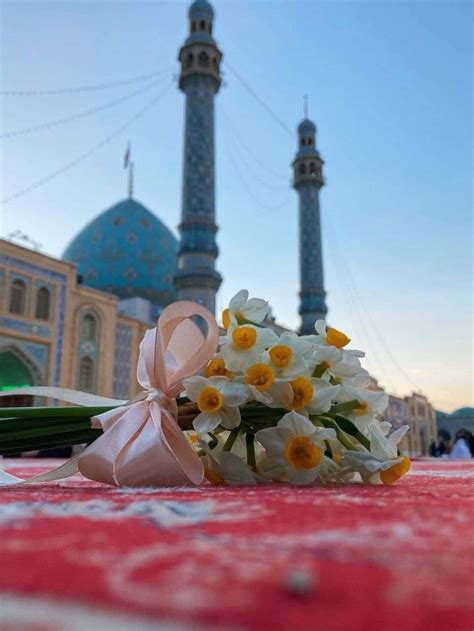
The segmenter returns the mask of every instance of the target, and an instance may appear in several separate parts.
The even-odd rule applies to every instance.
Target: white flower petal
[[[279,422],[278,427],[290,430],[291,434],[298,436],[310,436],[315,431],[315,427],[309,419],[294,411],[291,411],[283,416]]]
[[[229,303],[229,309],[231,312],[240,311],[248,299],[249,293],[247,289],[242,289],[234,295],[231,299]]]
[[[285,472],[291,485],[308,485],[313,483],[316,479],[318,475],[318,466],[310,469],[296,469],[288,465],[285,468]]]
[[[247,401],[248,397],[248,389],[244,384],[228,380],[221,388],[221,392],[224,398],[226,407],[234,407],[243,405]]]
[[[268,457],[276,458],[283,455],[286,443],[285,437],[280,434],[274,426],[257,431],[255,436],[258,441],[265,449]]]
[[[224,407],[219,411],[220,417],[220,424],[227,429],[231,430],[239,426],[241,422],[241,418],[240,409],[237,407]]]
[[[197,401],[201,392],[205,387],[209,385],[208,381],[209,380],[202,376],[196,375],[197,376],[190,377],[183,380],[183,384],[185,389],[185,393],[188,398],[193,401]]]
[[[208,413],[202,412],[194,419],[193,424],[194,429],[200,434],[204,434],[214,430],[221,422],[221,416],[220,412],[214,413]]]

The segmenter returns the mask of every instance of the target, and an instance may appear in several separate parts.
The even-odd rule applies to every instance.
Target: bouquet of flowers
[[[410,467],[410,459],[399,454],[397,447],[408,429],[408,425],[390,433],[390,424],[380,420],[389,400],[383,391],[371,390],[369,373],[360,365],[364,352],[346,348],[351,341],[345,334],[319,320],[312,335],[299,336],[291,331],[278,335],[265,324],[269,304],[241,289],[222,314],[224,334],[220,336],[217,349],[196,372],[173,385],[165,395],[159,388],[150,388],[130,402],[90,407],[0,408],[0,453],[7,454],[25,450],[92,442],[98,438],[105,439],[111,426],[119,419],[118,410],[157,401],[181,429],[179,440],[185,440],[194,458],[199,459],[204,477],[212,484],[247,485],[275,482],[303,485],[358,481],[376,484],[392,484],[402,477]],[[169,427],[163,434],[167,449],[178,451],[173,445]],[[90,421],[101,416],[106,420],[99,424]],[[161,431],[155,417],[151,412],[156,428]]]

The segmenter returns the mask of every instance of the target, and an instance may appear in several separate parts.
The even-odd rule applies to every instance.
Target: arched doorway
[[[10,347],[5,349],[0,350],[0,391],[27,386],[35,385],[38,381],[37,369],[20,350],[14,347]],[[26,395],[20,396],[6,396],[0,398],[0,407],[17,407],[32,406],[35,397]]]

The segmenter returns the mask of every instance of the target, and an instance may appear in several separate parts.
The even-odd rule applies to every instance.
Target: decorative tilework
[[[115,345],[114,377],[113,386],[113,397],[127,400],[129,395],[130,375],[130,370],[131,366],[130,362],[132,335],[132,330],[130,326],[118,323],[116,326]]]
[[[51,384],[48,385],[60,386],[60,374],[65,320],[66,298],[66,291],[67,279],[66,275],[60,273],[7,255],[0,255],[0,263],[11,265],[22,271],[39,275],[46,277],[58,283],[59,288],[58,299],[56,302],[56,329],[53,334],[56,339],[56,346]]]
[[[294,164],[294,185],[299,195],[299,230],[301,298],[299,312],[302,317],[302,322],[300,330],[301,334],[309,334],[314,332],[314,324],[317,319],[325,318],[327,311],[325,300],[320,213],[319,192],[323,182],[321,169],[322,161],[315,146],[316,127],[312,122],[306,119],[298,127],[299,149]],[[301,160],[303,153],[305,157],[314,157],[314,163],[318,165],[317,177],[312,177],[307,170],[307,165],[304,173],[300,173]]]
[[[25,333],[29,333],[41,336],[51,338],[51,328],[47,326],[39,325],[11,318],[0,317],[0,326],[21,332]]]

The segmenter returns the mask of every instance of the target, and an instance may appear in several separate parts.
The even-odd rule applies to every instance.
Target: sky
[[[441,411],[473,404],[472,251],[472,5],[467,2],[327,1],[215,0],[214,36],[224,53],[222,86],[216,98],[216,202],[220,255],[216,266],[225,278],[217,299],[221,309],[240,287],[269,300],[279,323],[298,327],[298,270],[297,193],[291,189],[291,163],[296,150],[296,127],[303,116],[303,94],[309,96],[309,114],[318,126],[317,144],[323,158],[327,184],[321,192],[323,246],[329,322],[352,337],[352,346],[367,351],[366,366],[389,392],[403,396],[415,390],[424,392]],[[19,229],[41,244],[43,252],[60,257],[70,239],[93,217],[127,195],[127,185],[122,156],[130,139],[135,169],[135,196],[175,231],[180,217],[184,98],[177,88],[177,53],[187,34],[186,2],[65,1],[1,2],[1,90],[38,92],[1,98],[1,135],[74,116],[76,120],[0,139],[2,198],[11,198],[0,210],[0,236]],[[37,91],[109,84],[153,73],[154,77],[106,88],[43,96]],[[100,109],[84,117],[83,111]]]

